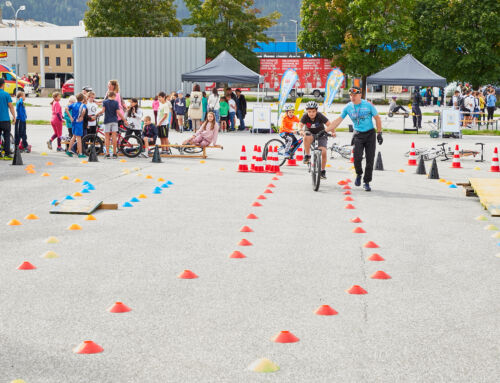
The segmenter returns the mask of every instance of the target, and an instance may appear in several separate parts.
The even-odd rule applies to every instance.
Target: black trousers
[[[422,117],[422,113],[420,109],[420,106],[416,104],[412,104],[413,120],[413,124],[414,128],[416,128],[421,129]]]
[[[0,133],[3,137],[2,142],[3,140],[3,145],[5,154],[6,156],[11,154],[10,150],[10,146],[11,122],[9,121],[0,121]]]
[[[353,146],[354,165],[357,175],[362,175],[363,173],[362,163],[363,153],[365,154],[366,162],[363,180],[364,183],[368,183],[372,181],[372,177],[376,147],[376,133],[375,129],[365,132],[355,132],[353,136],[352,142]]]
[[[15,147],[19,146],[20,141],[22,141],[23,150],[24,148],[25,150],[28,146],[26,130],[26,121],[24,121],[16,120],[15,127],[15,139],[14,137],[15,143]]]

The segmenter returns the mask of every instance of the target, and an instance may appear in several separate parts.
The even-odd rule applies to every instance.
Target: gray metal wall
[[[15,47],[9,46],[0,46],[0,52],[7,52],[8,58],[0,58],[0,64],[7,66],[15,71],[16,58],[15,53]],[[28,73],[27,56],[27,48],[18,46],[18,55],[19,75],[22,76]]]
[[[120,93],[122,97],[152,98],[160,91],[170,92],[182,89],[181,74],[192,70],[205,64],[206,56],[206,38],[176,37],[138,38],[117,37],[119,38],[75,38],[74,43],[74,56],[75,88],[76,94],[84,86],[89,85],[95,90],[98,97],[103,97],[107,89],[107,82],[112,79],[118,80],[120,84]]]

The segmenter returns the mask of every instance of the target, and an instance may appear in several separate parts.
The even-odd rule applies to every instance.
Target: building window
[[[49,48],[49,44],[45,44],[44,48]]]
[[[45,66],[49,66],[50,64],[50,62],[49,57],[45,57]]]
[[[67,57],[67,66],[71,66],[72,64],[72,58],[71,57]]]
[[[37,56],[33,56],[33,66],[38,66],[38,58]]]
[[[60,44],[56,44],[56,49],[59,49],[60,48]]]
[[[67,44],[66,48],[67,46],[67,49],[71,49],[71,44]]]
[[[37,48],[39,46],[37,44],[33,44],[33,48]]]
[[[56,66],[61,66],[61,58],[60,57],[56,57]]]

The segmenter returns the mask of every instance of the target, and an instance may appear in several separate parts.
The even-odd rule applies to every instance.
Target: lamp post
[[[296,28],[295,35],[296,39],[295,40],[296,45],[295,50],[295,57],[298,57],[298,20],[295,20],[291,19],[289,20],[295,24],[295,30]]]
[[[18,60],[18,54],[17,33],[17,18],[19,11],[23,11],[27,8],[23,5],[18,8],[17,12],[13,6],[11,1],[6,1],[5,6],[10,7],[13,11],[15,15],[15,48],[16,66],[15,70],[16,80],[16,84],[14,93],[15,95],[17,93],[18,85],[19,67]]]

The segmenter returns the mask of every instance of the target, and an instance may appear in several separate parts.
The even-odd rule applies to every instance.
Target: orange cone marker
[[[372,275],[371,278],[372,279],[391,279],[392,277],[383,271],[378,271]]]
[[[46,163],[46,166],[50,166],[55,165],[53,163],[49,161],[49,162]]]
[[[93,341],[88,340],[83,342],[79,345],[79,346],[73,349],[73,352],[79,354],[94,354],[103,352],[104,350],[101,346],[93,342]]]
[[[379,246],[375,243],[372,241],[370,241],[363,245],[364,248],[379,248]]]
[[[272,184],[268,184],[267,187],[270,188],[275,188],[276,186],[271,183]]]
[[[352,193],[352,192],[348,190],[342,193],[345,195],[351,195]]]
[[[367,291],[360,286],[358,285],[353,285],[350,289],[346,290],[347,293],[355,295],[360,295],[367,294]]]
[[[16,219],[14,219],[10,220],[7,224],[7,225],[12,226],[17,226],[22,225],[22,223]]]
[[[351,190],[351,187],[348,185],[346,185],[341,189],[346,190]]]
[[[72,225],[68,227],[68,230],[80,230],[82,229],[80,225],[76,224],[72,224]]]
[[[343,186],[347,184],[347,182],[343,180],[340,180],[338,183],[338,185]]]
[[[276,335],[271,339],[273,342],[280,343],[292,343],[297,342],[300,340],[295,335],[288,331],[281,331],[280,333]]]
[[[50,174],[45,172],[40,176],[45,177],[51,176],[50,175]]]
[[[108,312],[113,313],[123,313],[131,311],[132,309],[121,302],[115,302],[115,304],[107,310]]]
[[[279,178],[277,177],[273,177],[272,180],[275,181],[279,180]]]
[[[370,261],[385,261],[385,259],[378,254],[376,253],[372,254],[368,259]]]
[[[193,272],[190,270],[184,270],[180,275],[179,273],[178,278],[181,279],[193,279],[198,278],[198,275],[197,275]]]
[[[17,267],[18,270],[32,270],[37,268],[34,265],[27,261],[26,261]]]
[[[271,194],[274,192],[272,190],[268,189],[267,188],[264,192],[264,194]]]
[[[348,196],[349,197],[345,197],[344,200],[345,201],[354,201],[354,199],[353,198]]]
[[[262,200],[266,199],[268,198],[263,195],[260,195],[256,198]]]
[[[24,218],[27,220],[36,220],[40,218],[34,214],[29,214]]]
[[[233,251],[233,253],[228,257],[234,259],[246,258],[246,256],[242,253],[238,251]]]
[[[336,315],[339,313],[328,305],[321,305],[314,313],[317,315],[331,316]]]
[[[88,215],[83,219],[87,221],[93,221],[97,219],[92,215],[90,214]]]

